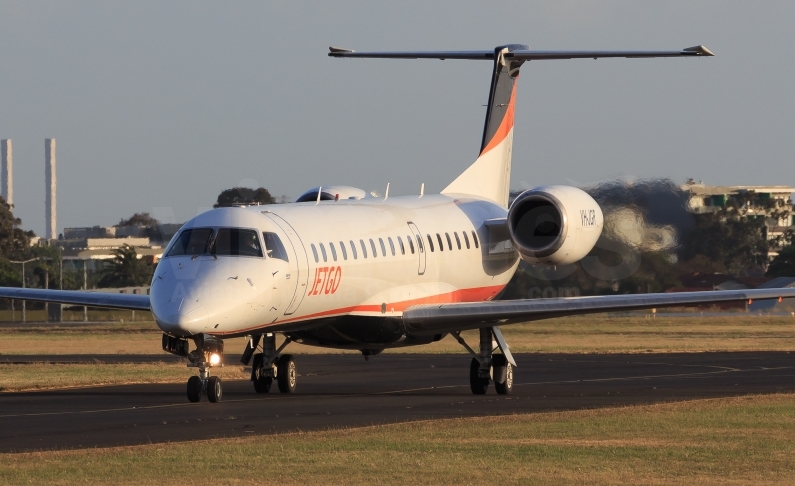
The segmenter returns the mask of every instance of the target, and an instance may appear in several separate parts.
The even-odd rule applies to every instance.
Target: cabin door
[[[408,222],[409,229],[410,229],[414,240],[414,244],[416,248],[418,256],[419,261],[418,266],[418,275],[424,275],[426,268],[426,257],[425,246],[423,243],[422,236],[416,225],[412,222]]]

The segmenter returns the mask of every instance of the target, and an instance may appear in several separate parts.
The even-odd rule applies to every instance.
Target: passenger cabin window
[[[263,232],[263,238],[267,257],[289,261],[287,252],[279,237],[276,233],[268,232]]]
[[[412,236],[407,236],[407,242],[408,242],[411,253],[414,254],[415,252]]]
[[[388,237],[388,241],[390,248],[392,256],[395,256],[396,252],[395,251],[395,247],[393,241],[391,237]]]
[[[462,234],[464,238],[465,244],[467,249],[470,249],[470,244],[468,236],[466,232],[467,231],[462,231]]]
[[[431,252],[434,252],[434,247],[432,238],[430,234],[426,234],[429,246]]]
[[[327,254],[323,243],[319,243],[320,248],[322,256],[324,262],[327,262]]]
[[[344,260],[347,260],[347,252],[344,244],[341,240],[339,243],[342,254]]]
[[[318,263],[319,261],[318,253],[316,248],[314,244],[311,244],[311,247],[313,254],[315,262]]]
[[[199,255],[205,253],[206,247],[212,233],[212,228],[193,228],[182,231],[169,251],[166,257],[189,255]]]
[[[352,254],[354,259],[358,259],[358,257],[356,247],[354,242],[351,240],[349,241]]]
[[[418,235],[417,237],[416,235],[418,251],[421,253],[425,252],[424,251],[423,240],[420,238],[422,237]]]
[[[360,245],[362,250],[363,256],[363,258],[367,259],[367,251],[365,243],[361,238],[360,241]]]
[[[451,252],[452,250],[452,244],[451,239],[449,233],[445,233],[446,239],[448,244],[448,248]]]
[[[405,255],[405,249],[404,244],[401,237],[399,235],[397,238],[401,252],[402,255]]]
[[[218,228],[211,250],[211,254],[219,256],[236,256],[259,257],[263,256],[262,250],[257,232],[254,230],[235,228]]]
[[[444,251],[444,248],[441,236],[437,233],[436,235],[440,251]]]
[[[458,232],[454,232],[454,236],[456,241],[457,247],[460,251],[462,247],[460,239],[457,233]]]
[[[382,256],[385,257],[386,255],[386,251],[384,242],[382,238],[378,238],[382,252]]]
[[[479,248],[479,244],[476,232],[473,229],[472,233],[473,241],[476,249]]]
[[[334,261],[337,261],[337,255],[335,247],[332,241],[329,244],[331,253]]]
[[[372,254],[374,258],[377,257],[377,252],[375,244],[373,240],[374,239],[369,239],[370,244],[372,252]]]

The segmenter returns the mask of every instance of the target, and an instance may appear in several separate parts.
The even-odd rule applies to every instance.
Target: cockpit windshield
[[[210,252],[212,255],[223,256],[239,256],[262,257],[263,254],[257,231],[253,230],[234,228],[219,228],[216,233]]]
[[[166,257],[188,255],[199,255],[205,252],[209,239],[212,233],[212,228],[193,228],[182,231],[166,255]]]

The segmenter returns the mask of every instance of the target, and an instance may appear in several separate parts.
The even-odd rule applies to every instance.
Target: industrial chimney
[[[12,140],[8,139],[4,139],[0,141],[0,155],[2,159],[2,174],[1,176],[2,180],[1,195],[9,205],[13,205],[13,159]]]
[[[45,202],[45,213],[46,227],[45,238],[52,239],[57,237],[57,211],[56,213],[57,198],[56,185],[57,187],[56,164],[56,139],[45,139],[45,183],[46,187]]]

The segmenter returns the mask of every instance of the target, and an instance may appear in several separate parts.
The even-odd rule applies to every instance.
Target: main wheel
[[[202,384],[201,379],[197,376],[191,376],[187,382],[187,396],[189,401],[193,403],[199,402],[201,400]]]
[[[207,395],[210,402],[215,403],[219,402],[222,397],[222,387],[220,378],[216,376],[210,376],[207,382]]]
[[[470,385],[472,393],[477,395],[481,395],[486,394],[489,384],[489,378],[481,378],[478,376],[478,372],[480,365],[480,363],[477,359],[473,357],[471,362],[470,369]]]
[[[498,394],[505,395],[511,394],[513,383],[513,368],[504,355],[500,354],[493,356],[493,375],[495,384],[495,388]]]
[[[277,368],[277,379],[280,392],[285,393],[294,393],[296,386],[296,380],[297,376],[295,363],[292,355],[286,354],[279,357]]]
[[[264,361],[264,357],[262,353],[258,353],[254,357],[252,365],[251,377],[256,393],[269,393],[272,385],[273,379],[272,377],[264,376],[262,374],[262,365]]]

